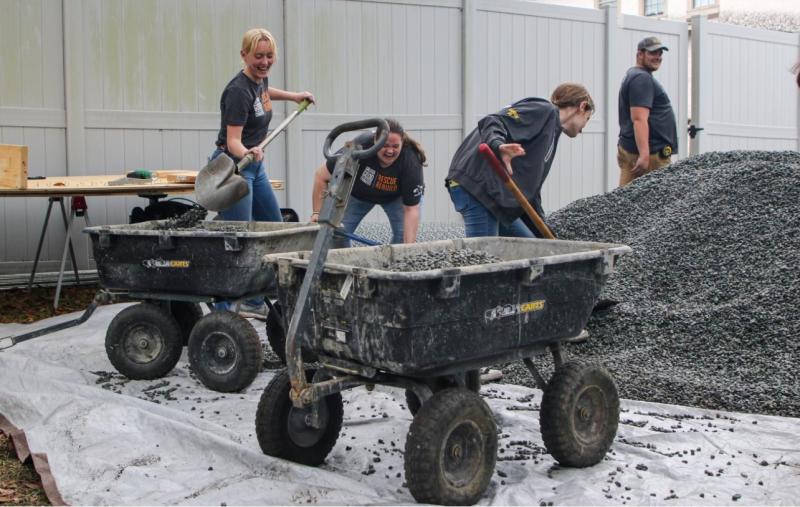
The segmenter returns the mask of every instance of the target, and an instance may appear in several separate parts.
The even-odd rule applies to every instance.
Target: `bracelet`
[[[317,215],[321,214],[320,213],[315,211],[316,212],[312,212],[312,216]]]

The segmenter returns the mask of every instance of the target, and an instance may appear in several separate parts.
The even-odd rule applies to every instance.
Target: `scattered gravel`
[[[397,272],[410,272],[469,266],[500,262],[503,260],[485,252],[466,248],[462,249],[449,249],[437,251],[425,252],[420,254],[414,255],[398,260],[387,266],[386,270]]]
[[[800,320],[797,315],[800,274],[797,255],[800,250],[800,154],[794,152],[733,151],[709,153],[681,161],[610,193],[577,201],[548,217],[560,238],[616,242],[632,246],[634,253],[622,258],[618,272],[611,276],[601,296],[621,303],[594,315],[589,323],[590,340],[577,348],[573,355],[592,356],[606,365],[615,377],[621,397],[706,408],[800,417],[800,383],[796,370],[800,357]],[[534,385],[525,368],[513,365],[507,368],[506,382]]]

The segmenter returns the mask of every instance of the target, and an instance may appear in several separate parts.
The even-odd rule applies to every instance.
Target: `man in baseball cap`
[[[620,88],[618,113],[620,128],[618,144],[618,161],[620,169],[620,186],[626,185],[636,178],[669,164],[671,155],[677,152],[678,147],[675,115],[664,87],[653,77],[653,73],[660,68],[664,51],[669,50],[656,36],[649,36],[640,41],[637,46],[636,65],[628,70]]]

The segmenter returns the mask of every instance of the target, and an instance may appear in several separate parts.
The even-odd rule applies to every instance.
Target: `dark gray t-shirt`
[[[266,137],[272,114],[272,107],[268,92],[268,79],[264,79],[259,85],[246,76],[242,70],[228,83],[220,98],[221,126],[216,144],[221,147],[226,145],[227,125],[243,127],[241,140],[244,146],[249,149],[261,143]]]
[[[511,163],[514,181],[537,212],[544,217],[541,201],[541,188],[550,171],[561,131],[561,126],[558,108],[544,98],[525,98],[493,114],[488,115],[480,120],[477,128],[466,137],[452,159],[447,179],[456,181],[495,216],[500,221],[507,225],[524,214],[524,210],[478,151],[480,143],[487,143],[500,159],[498,149],[501,144],[520,143],[527,154],[514,158]]]
[[[377,155],[359,161],[359,168],[351,195],[363,201],[379,204],[385,204],[397,198],[402,196],[402,203],[407,206],[414,206],[420,203],[424,190],[422,166],[418,153],[409,145],[405,144],[402,148],[399,157],[388,167],[382,167]],[[359,135],[353,139],[354,143],[362,146],[362,150],[374,146],[374,133],[370,132]],[[333,173],[337,157],[327,160],[328,171]]]
[[[668,96],[662,85],[645,69],[638,67],[632,67],[627,72],[620,88],[619,97],[619,117],[620,131],[618,144],[625,150],[634,153],[639,153],[636,145],[630,107],[647,107],[650,111],[648,122],[649,128],[649,147],[651,153],[659,152],[666,146],[670,146],[673,153],[678,153],[677,133],[675,115]]]

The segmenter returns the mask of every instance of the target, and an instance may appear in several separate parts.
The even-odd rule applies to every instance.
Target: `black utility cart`
[[[201,221],[193,227],[172,229],[163,228],[167,221],[153,221],[134,224],[90,227],[83,230],[91,236],[100,282],[108,298],[140,301],[118,313],[108,327],[105,345],[109,360],[119,372],[132,379],[153,379],[165,376],[178,362],[183,346],[187,346],[191,368],[205,386],[221,392],[238,391],[250,385],[263,364],[263,352],[257,332],[247,319],[231,311],[213,311],[204,315],[200,304],[263,297],[276,285],[272,272],[265,268],[263,256],[270,253],[289,252],[311,248],[320,227],[313,224],[218,221]]]
[[[320,214],[320,228],[312,251],[265,256],[266,265],[278,282],[278,299],[285,313],[287,370],[277,373],[261,397],[256,416],[257,439],[264,453],[309,465],[320,465],[336,443],[344,416],[341,391],[358,386],[388,385],[404,388],[414,417],[405,446],[405,472],[407,484],[416,501],[445,504],[474,504],[483,495],[493,473],[497,449],[496,421],[480,394],[479,368],[521,358],[545,393],[540,413],[542,433],[547,450],[564,466],[586,467],[601,461],[614,439],[619,417],[619,400],[612,377],[598,364],[562,360],[562,342],[578,335],[586,324],[603,285],[621,255],[630,251],[628,246],[596,243],[510,238],[477,238],[334,250],[328,251],[333,230],[341,221],[360,159],[373,155],[385,141],[386,123],[378,119],[341,125],[327,137],[323,153],[330,158],[332,142],[340,133],[377,126],[380,138],[369,151],[347,144],[336,164],[329,192]],[[422,253],[466,249],[488,253],[497,261],[465,267],[398,272],[388,267]],[[536,370],[532,357],[550,352],[557,368],[548,382]],[[302,355],[307,351],[318,357],[318,369],[306,368]]]

